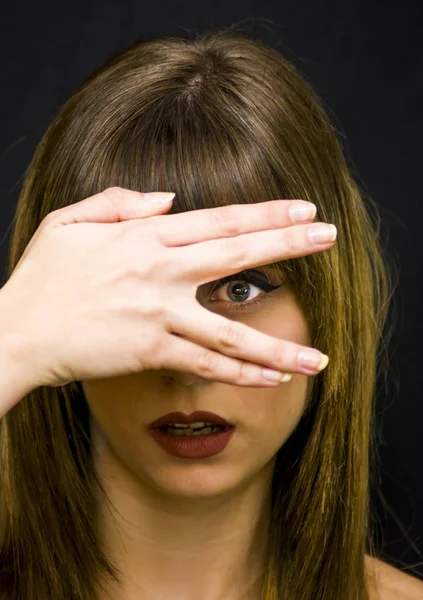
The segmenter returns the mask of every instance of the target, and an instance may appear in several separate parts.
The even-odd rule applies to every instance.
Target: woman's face
[[[168,495],[191,497],[204,497],[222,494],[245,484],[262,470],[271,468],[277,452],[290,436],[298,423],[305,407],[308,376],[295,374],[289,382],[273,387],[246,387],[202,379],[190,373],[166,370],[150,370],[136,374],[81,382],[91,413],[92,437],[98,460],[135,478],[137,483]],[[268,265],[246,271],[262,274],[271,284],[281,286],[269,293],[260,285],[240,276],[231,276],[231,280],[223,284],[209,283],[198,288],[197,299],[204,308],[278,338],[306,345],[311,344],[305,318],[290,287],[279,274]],[[199,410],[214,412],[236,426],[235,431],[227,446],[219,453],[204,459],[191,459],[176,457],[164,450],[149,433],[149,424],[169,412],[178,411],[188,414]]]

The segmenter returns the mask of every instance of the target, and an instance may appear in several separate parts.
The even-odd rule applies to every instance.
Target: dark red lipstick
[[[197,422],[212,422],[226,427],[230,427],[233,425],[218,415],[207,411],[196,411],[187,416],[181,412],[172,412],[165,415],[150,424],[149,428],[152,429],[157,428],[164,425],[168,425],[172,423],[180,423],[191,424]]]
[[[218,454],[227,446],[235,431],[235,426],[216,414],[206,411],[196,411],[189,415],[179,412],[168,413],[150,424],[149,430],[154,440],[168,453],[179,458],[195,459],[206,458]],[[188,427],[196,423],[195,428]]]

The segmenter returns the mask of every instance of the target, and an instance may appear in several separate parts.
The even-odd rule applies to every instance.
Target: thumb
[[[64,225],[85,222],[91,222],[108,223],[152,216],[166,212],[171,206],[176,193],[168,192],[152,192],[144,193],[115,186],[73,204],[54,211],[48,214],[45,220],[47,225],[52,228]]]
[[[32,237],[15,267],[15,271],[23,261],[39,237],[45,229],[52,229],[64,225],[86,222],[113,223],[131,219],[153,216],[166,212],[171,206],[175,193],[165,192],[150,192],[146,193],[134,191],[115,186],[101,192],[76,203],[50,212],[44,218]]]

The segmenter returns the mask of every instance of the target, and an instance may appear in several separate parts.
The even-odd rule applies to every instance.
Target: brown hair
[[[287,275],[307,319],[313,345],[331,357],[328,368],[310,380],[308,405],[296,430],[278,453],[272,488],[272,527],[262,589],[262,600],[368,600],[369,594],[364,553],[374,554],[369,494],[375,435],[374,408],[377,368],[392,286],[379,239],[379,217],[374,202],[365,198],[352,176],[339,141],[320,99],[291,63],[269,46],[227,29],[204,32],[193,39],[170,37],[143,41],[109,59],[69,98],[48,127],[28,168],[17,207],[8,268],[9,278],[42,219],[53,210],[72,204],[114,185],[141,191],[172,191],[177,194],[169,214],[230,204],[296,198],[312,201],[317,205],[317,220],[336,224],[339,238],[331,250],[274,264]],[[0,597],[18,600],[90,600],[96,597],[97,582],[108,576],[118,579],[119,573],[109,561],[93,531],[94,494],[96,477],[91,460],[89,410],[79,381],[59,388],[39,387],[26,396],[0,420]]]

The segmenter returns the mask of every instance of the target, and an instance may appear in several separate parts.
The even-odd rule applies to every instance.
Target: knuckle
[[[60,209],[49,212],[42,220],[41,223],[41,228],[47,228],[51,226],[57,219],[57,218],[59,210]]]
[[[118,209],[122,206],[123,198],[123,188],[117,186],[113,186],[103,190],[102,195],[106,197],[114,209]]]
[[[239,234],[239,218],[236,214],[236,208],[232,205],[228,205],[220,207],[216,210],[212,211],[211,215],[212,214],[218,229],[222,233],[227,236],[233,236]]]
[[[246,377],[248,371],[248,367],[247,363],[243,362],[238,362],[238,370],[237,379],[239,382],[244,381],[248,379],[248,377]]]
[[[225,321],[219,325],[217,333],[217,337],[218,343],[226,348],[229,347],[235,347],[239,344],[240,340],[240,333],[239,329],[236,324],[230,321]]]
[[[161,369],[164,361],[163,356],[166,345],[164,342],[163,337],[156,335],[149,336],[148,339],[141,333],[137,337],[135,344],[136,372],[148,369]]]
[[[147,318],[150,320],[163,320],[166,314],[166,310],[161,304],[152,302],[144,302],[139,310],[143,317]]]
[[[299,251],[300,246],[298,238],[296,233],[295,228],[288,228],[283,231],[283,242],[285,249],[288,254],[293,254]]]
[[[279,204],[275,202],[270,201],[265,203],[265,217],[267,221],[270,225],[274,225],[279,223],[281,219],[281,210]]]
[[[124,265],[132,274],[138,274],[140,279],[153,278],[156,280],[168,275],[169,268],[173,268],[177,270],[179,265],[172,263],[172,254],[168,252],[157,244],[155,239],[149,230],[143,229],[141,237],[138,224],[134,223],[138,218],[131,221],[122,222],[123,228],[118,234],[121,239],[121,245],[119,248],[121,255],[119,258],[120,264]],[[134,248],[139,248],[135,253]]]
[[[181,268],[181,264],[180,257],[170,249],[164,248],[158,245],[157,248],[151,257],[150,262],[152,273],[154,273],[158,278],[172,281],[180,276]],[[149,242],[150,248],[154,248],[152,239]]]
[[[246,264],[247,255],[245,249],[237,238],[220,238],[220,250],[223,256],[223,258],[227,260],[234,269],[242,269]]]
[[[200,373],[207,374],[213,374],[215,367],[215,352],[206,349],[199,353],[198,360],[198,368]]]
[[[275,365],[279,368],[284,368],[284,367],[286,363],[287,356],[282,343],[279,341],[274,340],[273,343],[272,355],[274,360]]]
[[[161,364],[163,352],[166,346],[165,335],[154,335],[148,338],[148,353],[150,357],[150,360],[154,360],[157,369]],[[141,353],[145,360],[146,348],[145,349],[146,343],[145,339],[141,341],[142,348],[141,349]],[[143,335],[139,337],[144,337]]]
[[[138,302],[134,306],[134,311],[140,316],[147,319],[150,324],[153,320],[156,321],[164,322],[167,315],[167,310],[161,301],[159,295],[154,293],[150,290],[149,294],[143,294],[138,297]]]

